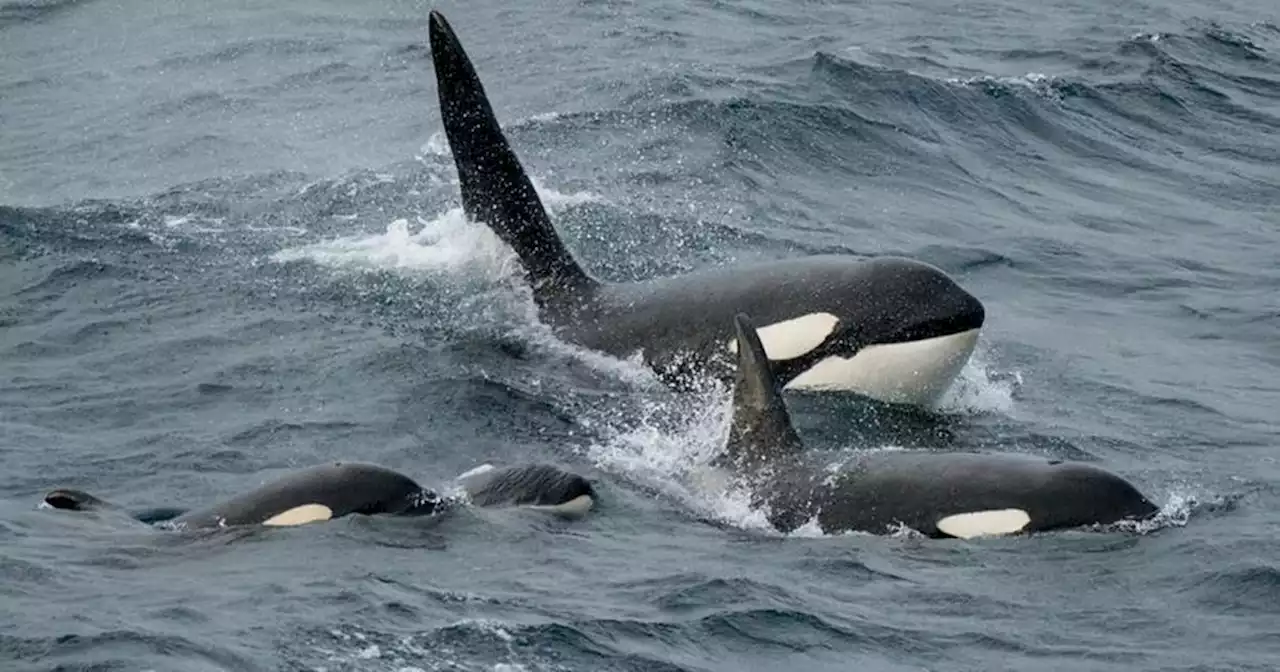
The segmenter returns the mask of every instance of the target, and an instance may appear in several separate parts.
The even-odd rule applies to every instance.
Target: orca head
[[[420,485],[413,479],[399,472],[376,465],[357,463],[338,463],[334,465],[336,477],[329,487],[323,489],[316,503],[331,506],[334,514],[343,515],[349,512],[365,515],[429,516],[437,513],[443,501],[437,493]]]
[[[1032,511],[1032,526],[1037,529],[1067,528],[1095,524],[1108,524],[1124,521],[1142,521],[1154,516],[1161,510],[1131,483],[1118,475],[1094,465],[1075,462],[1051,461],[1051,470],[1044,485],[1037,496],[1038,504]]]
[[[974,351],[985,316],[984,304],[943,271],[922,261],[898,257],[881,257],[863,261],[846,275],[844,284],[826,290],[831,307],[778,325],[766,325],[760,330],[779,375],[789,389],[840,389],[862,393],[879,400],[929,406],[936,402],[953,382]]]
[[[963,288],[949,275],[933,265],[917,260],[899,257],[880,257],[866,261],[869,285],[860,298],[867,304],[855,308],[848,325],[862,346],[904,343],[954,335],[982,328],[985,320],[985,308],[981,301]]]

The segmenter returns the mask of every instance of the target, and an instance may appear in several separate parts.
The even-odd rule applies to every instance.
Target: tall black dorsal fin
[[[479,77],[456,35],[443,15],[434,9],[430,14],[430,41],[443,123],[459,177],[464,210],[470,219],[487,224],[515,251],[524,266],[539,305],[564,300],[566,291],[574,293],[590,290],[598,284],[581,268],[558,236],[532,184],[507,140],[494,114]]]
[[[794,429],[775,376],[757,331],[745,314],[740,313],[735,316],[737,351],[737,367],[733,401],[733,417],[727,447],[727,458],[739,468],[756,469],[776,458],[798,454],[802,449],[802,443]]]

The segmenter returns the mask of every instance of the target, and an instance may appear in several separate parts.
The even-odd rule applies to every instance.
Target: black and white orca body
[[[864,261],[850,257],[827,255],[728,267],[632,283],[603,283],[587,275],[563,244],[495,116],[476,71],[445,17],[433,10],[430,20],[430,38],[443,123],[460,181],[462,199],[467,218],[487,225],[518,254],[543,319],[565,340],[623,358],[642,351],[647,363],[673,385],[692,370],[731,379],[734,343],[732,317],[739,312],[751,313],[762,325],[761,336],[781,382],[789,388],[848,390],[887,402],[930,406],[944,393],[972,354],[985,318],[984,305],[937,267],[907,258],[885,257]]]
[[[353,514],[411,516],[429,516],[447,510],[451,502],[399,472],[375,465],[339,462],[311,467],[288,474],[254,489],[209,507],[193,510],[171,507],[124,513],[139,521],[175,529],[202,529],[249,525],[293,526],[339,518]],[[497,470],[504,476],[496,481],[480,480],[463,481],[462,485],[469,499],[481,506],[524,506],[533,501],[558,514],[557,506],[571,503],[570,514],[581,515],[591,508],[594,492],[586,479],[553,466],[537,464],[512,466]],[[52,508],[72,510],[123,510],[81,490],[58,489],[47,494],[43,502]],[[570,501],[585,493],[588,497],[586,504]]]
[[[905,526],[927,536],[967,538],[1042,531],[1149,518],[1159,509],[1126,480],[1096,466],[1021,455],[900,451],[865,454],[837,473],[807,462],[760,341],[746,315],[734,318],[740,348],[734,393],[733,426],[719,465],[730,468],[750,490],[756,505],[767,507],[771,524],[787,533],[814,519],[825,533],[852,531],[883,533]]]

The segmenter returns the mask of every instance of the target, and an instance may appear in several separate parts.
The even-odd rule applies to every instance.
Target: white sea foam
[[[993,412],[1010,415],[1015,411],[1014,395],[1023,382],[1021,371],[998,371],[989,361],[990,351],[980,343],[978,347],[951,387],[938,403],[938,411],[954,413],[970,413]]]

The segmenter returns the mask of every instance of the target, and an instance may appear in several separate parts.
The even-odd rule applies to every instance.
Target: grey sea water
[[[1280,169],[1280,12],[1274,2],[783,2],[314,2],[236,3],[0,0],[0,670],[1273,670],[1280,666]],[[461,215],[453,166],[440,127],[426,33],[429,8],[444,10],[472,55],[502,120],[566,239],[595,274],[620,280],[746,260],[829,252],[914,255],[947,269],[988,306],[980,350],[937,413],[901,412],[834,395],[788,395],[802,435],[818,450],[990,450],[1092,460],[1133,480],[1164,507],[1156,524],[980,541],[767,532],[756,512],[693,477],[723,439],[729,399],[716,385],[688,397],[665,393],[641,366],[568,346],[539,324],[510,252]],[[555,461],[596,478],[603,502],[592,518],[572,523],[512,512],[468,511],[430,523],[357,517],[303,528],[175,534],[36,508],[45,489],[72,484],[128,506],[212,502],[299,467],[339,458],[379,462],[438,487],[481,462]]]

